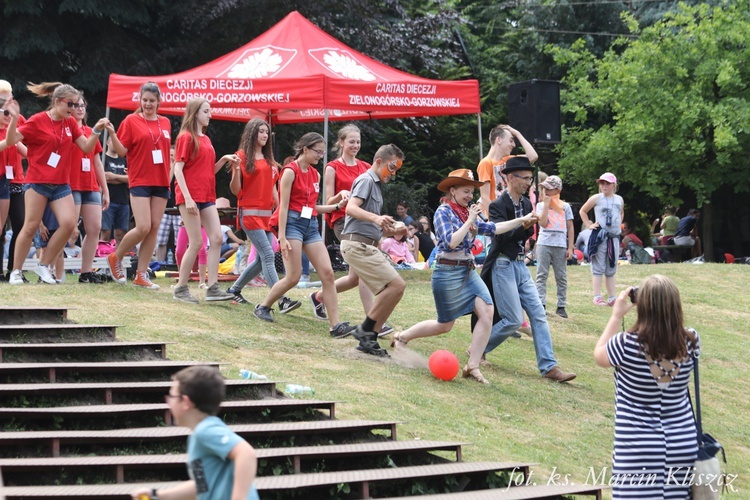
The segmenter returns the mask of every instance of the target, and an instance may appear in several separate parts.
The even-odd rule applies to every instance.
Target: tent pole
[[[325,142],[322,175],[322,190],[323,194],[321,203],[325,205],[326,199],[325,168],[328,162],[328,143],[327,145],[328,137],[328,109],[324,109],[324,126],[323,135]],[[326,229],[325,216],[321,216],[321,221],[320,225],[322,230],[322,236],[324,244],[327,248],[326,239]]]
[[[103,138],[103,143],[102,147],[103,149],[101,153],[101,161],[103,165],[105,162],[105,157],[107,150],[107,146],[106,146],[108,138],[108,132],[106,128],[104,129]],[[108,106],[107,105],[105,114],[105,118],[109,119],[110,115],[110,107]]]
[[[480,161],[484,158],[483,151],[483,147],[482,128],[481,113],[480,111],[477,115],[478,119],[478,123],[479,155],[479,159]]]

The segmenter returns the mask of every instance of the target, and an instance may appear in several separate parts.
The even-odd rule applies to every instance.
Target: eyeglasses
[[[9,117],[10,113],[7,109],[2,109],[2,111],[3,115],[7,117],[8,115]]]
[[[173,395],[174,394],[168,394],[164,396],[165,402],[168,404],[172,398],[177,398],[181,399],[185,396],[181,394],[177,394]]]
[[[309,148],[310,150],[314,152],[320,157],[326,156],[325,155],[325,151],[321,151],[311,148]]]
[[[396,161],[391,161],[387,163],[387,167],[390,173],[395,173],[402,167],[403,161],[401,160],[394,160]]]
[[[533,176],[521,176],[514,173],[511,174],[511,175],[526,182],[530,182],[533,180]]]
[[[59,100],[66,103],[68,108],[71,108],[78,107],[79,103],[70,101],[66,99],[62,98]]]
[[[88,106],[84,103],[78,103],[73,105],[73,107],[77,109],[84,109]]]

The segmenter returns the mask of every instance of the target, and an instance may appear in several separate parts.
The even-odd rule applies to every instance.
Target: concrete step
[[[132,361],[166,359],[166,342],[111,342],[59,343],[0,343],[0,362],[28,363],[33,362],[118,361]]]
[[[38,323],[36,324],[0,324],[0,342],[7,343],[50,343],[59,342],[63,343],[76,342],[105,342],[115,340],[117,325],[104,325],[65,323],[56,324],[48,323]]]
[[[18,325],[22,324],[63,323],[67,320],[68,308],[58,308],[27,306],[0,306],[0,324],[7,325],[13,324]]]
[[[6,430],[43,431],[57,428],[97,430],[106,430],[130,427],[141,427],[167,425],[173,425],[173,419],[167,403],[151,403],[149,404],[118,404],[39,408],[0,408],[0,426]],[[330,419],[335,417],[335,401],[327,401],[283,398],[241,401],[225,401],[221,406],[218,416],[228,423],[241,424],[262,423],[272,421],[287,421],[314,420],[326,417]],[[321,413],[317,410],[324,410],[326,414]]]
[[[219,367],[218,363],[207,363],[188,361],[159,360],[159,361],[125,362],[58,363],[0,363],[0,384],[13,383],[65,382],[112,381],[137,381],[170,380],[172,375],[183,368],[195,365],[206,365]]]
[[[0,399],[7,407],[21,407],[28,408],[45,406],[49,407],[92,404],[160,403],[168,392],[172,384],[171,380],[144,382],[110,382],[64,383],[14,384],[0,384]],[[278,396],[274,381],[231,379],[226,381],[226,400],[259,399]]]
[[[0,459],[0,468],[3,472],[6,485],[20,486],[39,484],[39,478],[49,473],[57,474],[64,469],[68,482],[75,482],[80,474],[90,473],[98,477],[108,478],[117,483],[142,481],[142,475],[156,470],[179,477],[185,473],[186,453],[162,455],[97,456]],[[455,456],[455,462],[461,461],[463,443],[415,440],[411,441],[390,441],[299,447],[263,448],[255,450],[261,466],[257,475],[274,475],[276,465],[285,473],[289,463],[293,467],[287,473],[298,473],[311,470],[332,470],[332,463],[337,461],[350,463],[354,460],[363,458],[386,457],[411,461],[418,460],[419,455],[434,452],[440,452]],[[528,466],[519,462],[518,467]]]
[[[142,448],[146,450],[156,446],[170,447],[174,450],[184,450],[185,442],[190,430],[183,427],[150,427],[113,430],[79,431],[67,430],[45,431],[8,431],[0,433],[0,455],[5,458],[15,457],[46,456],[56,457],[71,454],[111,454],[123,449],[127,450],[127,454],[142,454],[147,452],[138,450]],[[347,442],[383,439],[396,440],[396,422],[368,420],[326,420],[317,421],[230,425],[235,432],[257,447],[273,447],[293,445],[336,444]],[[373,431],[385,431],[386,435],[373,435]]]

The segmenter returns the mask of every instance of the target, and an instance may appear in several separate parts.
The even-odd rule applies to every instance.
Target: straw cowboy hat
[[[478,187],[482,186],[485,182],[477,181],[474,178],[473,172],[469,169],[459,169],[451,172],[437,186],[438,190],[442,192],[448,192],[451,187],[460,186],[469,186]]]

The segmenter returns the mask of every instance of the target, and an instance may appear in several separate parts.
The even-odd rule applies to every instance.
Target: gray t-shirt
[[[621,214],[624,204],[622,197],[616,194],[611,197],[607,197],[600,193],[598,201],[594,208],[596,223],[597,221],[602,229],[612,236],[616,236],[620,235],[622,222],[621,218]]]
[[[364,210],[375,214],[380,215],[383,205],[383,199],[380,178],[371,170],[369,170],[355,179],[350,192],[351,196],[363,200],[361,207]],[[371,222],[358,219],[346,215],[344,227],[342,234],[356,234],[378,241],[382,236],[382,228]]]
[[[567,231],[567,220],[573,220],[573,214],[569,203],[563,203],[563,213],[557,212],[551,208],[548,211],[548,222],[546,227],[540,227],[537,245],[567,248],[568,244]],[[541,215],[543,208],[543,202],[539,202],[536,207],[536,214]]]

